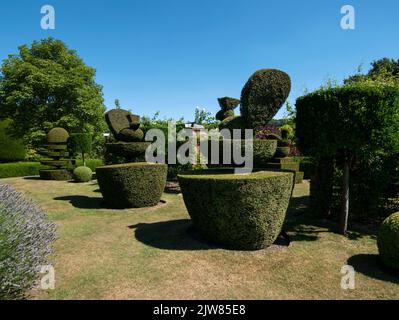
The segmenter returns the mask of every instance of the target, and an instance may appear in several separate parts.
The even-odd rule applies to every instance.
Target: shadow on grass
[[[41,178],[39,177],[41,176],[26,176],[28,177],[23,177],[24,180],[38,180],[42,180]],[[45,181],[47,180],[43,180],[44,182]]]
[[[355,271],[367,276],[375,279],[394,283],[399,285],[399,272],[394,271],[382,265],[381,261],[379,260],[379,256],[374,254],[360,254],[352,256],[348,259],[347,263],[353,267]]]
[[[207,250],[216,248],[216,247],[203,241],[199,241],[198,236],[192,227],[192,222],[188,219],[177,220],[152,223],[141,223],[129,226],[129,228],[135,230],[135,236],[137,240],[145,244],[156,248],[170,250]]]
[[[135,230],[135,236],[137,240],[145,244],[156,248],[170,250],[201,250],[220,249],[231,250],[233,249],[217,244],[213,243],[202,237],[194,227],[190,219],[182,219],[178,220],[152,223],[140,223],[136,225],[129,226],[129,228]],[[288,235],[283,231],[276,240],[273,246],[282,248],[289,246],[290,242]]]
[[[71,196],[66,196],[58,197],[54,198],[54,200],[65,201],[69,201],[74,207],[84,209],[99,209],[104,208],[103,203],[103,198],[99,197],[91,197],[78,195],[75,195]]]

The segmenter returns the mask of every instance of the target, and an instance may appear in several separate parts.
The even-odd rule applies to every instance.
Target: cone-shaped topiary
[[[289,75],[282,71],[274,69],[262,69],[255,72],[249,79],[242,90],[241,97],[241,114],[244,119],[247,128],[252,128],[254,129],[266,125],[275,115],[287,99],[291,89],[291,81]]]
[[[79,182],[88,182],[92,180],[92,170],[88,167],[84,166],[80,166],[76,168],[75,168],[73,172],[73,175],[74,181]]]
[[[378,238],[378,246],[380,257],[383,263],[388,267],[393,268],[399,270],[399,212],[397,212],[388,217],[382,224],[379,231]]]

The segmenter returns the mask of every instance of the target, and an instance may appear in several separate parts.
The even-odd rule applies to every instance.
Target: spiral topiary
[[[73,175],[74,181],[79,182],[88,182],[92,180],[92,176],[93,174],[92,170],[88,167],[84,166],[80,166],[76,168],[75,168],[73,172]]]
[[[379,231],[377,245],[378,243],[379,254],[382,261],[386,266],[394,269],[399,270],[399,212],[397,212],[388,217],[382,224]]]
[[[242,90],[241,97],[241,106],[240,110],[245,123],[246,127],[255,129],[265,125],[272,119],[287,99],[291,89],[291,81],[289,75],[282,71],[274,69],[262,69],[255,72],[249,79]]]

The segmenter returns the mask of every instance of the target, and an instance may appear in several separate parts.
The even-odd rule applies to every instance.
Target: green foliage
[[[147,149],[152,143],[143,141],[141,142],[134,142],[124,143],[126,142],[108,143],[106,145],[106,154],[105,158],[107,164],[114,164],[130,162],[141,162],[145,161],[145,153]]]
[[[39,171],[40,178],[44,180],[67,181],[66,180],[71,180],[71,175],[69,171],[65,169],[45,169]]]
[[[240,100],[234,98],[228,97],[221,97],[223,98],[218,98],[218,101],[221,108],[221,110],[227,111],[228,110],[233,110],[240,104]]]
[[[241,114],[244,119],[247,128],[251,128],[255,129],[267,125],[268,123],[275,115],[287,99],[291,89],[291,82],[290,77],[286,73],[279,70],[271,69],[262,69],[255,72],[249,79],[242,90],[241,97]]]
[[[197,124],[203,125],[206,126],[214,126],[216,121],[214,117],[211,116],[211,112],[206,111],[203,107],[203,109],[201,109],[197,107],[195,110],[195,118],[194,122]]]
[[[75,168],[73,172],[73,177],[74,181],[79,182],[88,182],[92,180],[92,176],[93,174],[92,170],[88,167],[84,166],[80,166],[76,168]]]
[[[1,67],[0,86],[0,117],[8,117],[14,121],[13,131],[18,137],[22,137],[35,148],[43,144],[48,130],[55,127],[63,127],[70,132],[83,131],[101,135],[106,126],[103,117],[105,109],[103,104],[102,87],[95,82],[95,70],[85,64],[75,51],[69,49],[62,41],[50,38],[40,41],[34,41],[31,46],[23,45],[19,47],[19,53],[12,55],[5,59]]]
[[[51,144],[63,144],[67,143],[69,137],[69,133],[63,128],[62,128],[57,127],[50,130],[47,135],[47,142]]]
[[[271,245],[277,237],[283,224],[291,195],[293,186],[293,174],[280,172],[259,172],[248,175],[234,175],[232,170],[226,169],[208,170],[210,169],[185,173],[178,175],[179,182],[187,209],[196,229],[207,239],[233,249],[252,250],[261,249]]]
[[[359,73],[355,75],[350,77],[344,81],[346,85],[347,84],[351,84],[365,82],[376,82],[395,85],[399,85],[399,60],[396,60],[387,58],[383,58],[372,62],[371,67],[367,74],[363,74]]]
[[[83,153],[87,154],[91,152],[92,148],[92,135],[88,133],[72,133],[69,139],[69,151],[70,149],[72,153]]]
[[[0,163],[0,178],[21,177],[28,176],[32,176],[39,175],[39,171],[41,167],[40,163],[38,162],[14,162],[12,163]]]
[[[20,161],[25,159],[27,152],[26,148],[22,140],[15,138],[9,133],[9,129],[13,124],[12,120],[8,119],[0,121],[0,162],[7,162]]]
[[[382,224],[379,231],[378,238],[378,246],[380,257],[384,264],[389,267],[394,269],[399,270],[399,212],[397,212],[388,217]]]
[[[320,90],[305,96],[298,98],[296,105],[297,109],[297,128],[298,146],[303,153],[317,157],[335,155],[339,153],[350,153],[359,157],[366,156],[370,152],[375,152],[379,151],[390,152],[397,150],[399,146],[399,133],[397,129],[399,125],[399,91],[398,87],[373,84],[357,84],[348,86]]]
[[[97,167],[96,172],[98,183],[102,194],[106,203],[113,208],[128,208],[132,207],[137,208],[157,205],[161,199],[162,193],[165,187],[167,175],[167,165],[163,164],[152,164],[144,163],[131,163]]]

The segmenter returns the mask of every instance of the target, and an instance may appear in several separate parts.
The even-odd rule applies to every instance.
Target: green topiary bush
[[[276,151],[277,147],[277,140],[269,140],[253,139],[253,164],[255,168],[265,168],[270,161],[273,157]],[[233,167],[237,165],[234,161],[233,156],[233,148],[240,146],[241,148],[241,153],[244,154],[246,141],[244,140],[226,140],[228,139],[218,141],[219,163],[220,166],[226,166]],[[230,164],[224,164],[223,155],[223,144],[231,144],[231,153]],[[211,145],[212,141],[210,139],[208,142],[208,163],[211,164],[211,160],[212,152]],[[233,141],[238,141],[241,143],[237,145]]]
[[[0,162],[8,162],[21,161],[25,159],[26,155],[26,147],[21,139],[17,139],[11,136],[9,132],[9,129],[12,124],[12,120],[8,119],[0,121]]]
[[[76,168],[75,168],[73,172],[73,177],[74,181],[79,182],[88,182],[92,180],[92,176],[93,174],[92,170],[88,167],[84,166],[80,166]]]
[[[218,101],[220,106],[222,110],[233,110],[240,104],[240,100],[234,98],[228,97],[221,97],[223,98],[218,98]]]
[[[388,217],[382,224],[379,231],[378,238],[378,246],[380,257],[382,261],[386,266],[394,269],[399,270],[399,212],[397,212]]]
[[[55,144],[59,143],[66,144],[68,140],[69,136],[68,132],[65,129],[56,127],[50,130],[47,135],[47,142],[50,144]]]
[[[71,180],[71,175],[69,171],[65,169],[45,169],[39,171],[40,178],[44,180],[67,181],[66,180]]]
[[[142,162],[130,163],[97,167],[96,172],[98,183],[105,202],[110,206],[116,208],[128,208],[133,207],[135,208],[153,206],[159,203],[166,183],[167,173],[167,165],[163,164],[153,164]]]
[[[275,115],[284,103],[288,97],[291,89],[291,81],[289,75],[282,71],[274,69],[262,69],[255,72],[249,79],[242,90],[241,97],[241,114],[244,119],[247,128],[253,128],[255,129],[266,125]]]
[[[196,229],[207,239],[232,249],[251,250],[261,249],[271,245],[276,239],[281,230],[293,188],[293,173],[287,172],[260,171],[247,175],[235,175],[231,169],[208,169],[188,172],[178,175],[179,183],[182,190],[185,204]]]

